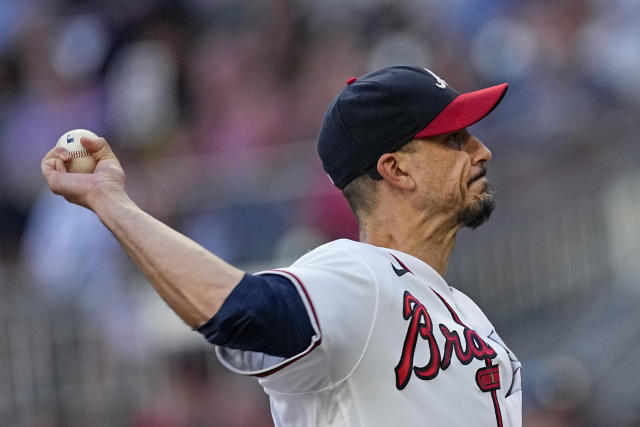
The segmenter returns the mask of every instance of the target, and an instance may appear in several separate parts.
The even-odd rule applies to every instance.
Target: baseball
[[[81,145],[80,140],[82,137],[97,138],[98,136],[94,133],[85,129],[75,129],[62,134],[55,145],[65,148],[71,155],[73,157],[71,161],[65,163],[67,171],[73,173],[92,173],[95,167],[96,163],[92,155]]]

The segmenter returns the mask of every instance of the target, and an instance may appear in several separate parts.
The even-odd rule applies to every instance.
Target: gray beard
[[[493,190],[489,184],[486,190],[482,197],[473,203],[466,206],[458,213],[458,222],[464,226],[474,229],[476,228],[488,220],[495,207],[496,203]]]

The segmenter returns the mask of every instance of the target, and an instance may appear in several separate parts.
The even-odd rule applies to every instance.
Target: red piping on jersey
[[[256,377],[265,377],[275,373],[286,367],[305,356],[315,349],[322,341],[322,335],[318,319],[315,308],[311,299],[308,292],[302,282],[297,276],[290,272],[283,270],[277,269],[272,270],[273,271],[287,274],[295,279],[300,286],[303,291],[308,302],[310,306],[320,335],[320,339],[309,349],[282,365],[259,374],[253,375]]]
[[[502,418],[501,411],[496,389],[490,391],[491,394],[494,408],[497,424],[498,427],[503,427],[503,423]],[[432,288],[431,289],[445,305],[452,316],[455,322],[468,329],[469,329],[459,318],[457,314],[441,295]],[[493,366],[491,359],[485,359],[485,363],[487,367]]]
[[[470,328],[460,320],[457,314],[442,296],[436,291],[432,288],[430,288],[444,304],[450,313],[453,318],[455,322],[464,327],[470,329]]]
[[[403,269],[407,270],[408,273],[414,274],[403,262],[394,255],[391,253],[389,253],[400,265]]]
[[[494,406],[495,413],[498,427],[503,427],[503,423],[502,418],[501,411],[497,394],[497,390],[495,389],[491,390],[491,394]],[[495,366],[493,364],[492,366],[492,362],[490,359],[486,359],[485,362],[487,367]]]

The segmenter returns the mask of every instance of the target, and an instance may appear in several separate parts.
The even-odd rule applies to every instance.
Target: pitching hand
[[[105,197],[126,195],[125,188],[125,174],[118,160],[104,138],[91,139],[83,136],[81,143],[86,150],[91,153],[96,162],[94,173],[68,173],[64,164],[72,159],[68,151],[61,147],[55,147],[46,154],[41,163],[42,172],[52,192],[62,196],[70,202],[95,210],[96,204]]]

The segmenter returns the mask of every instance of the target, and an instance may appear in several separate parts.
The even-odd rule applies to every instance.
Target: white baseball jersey
[[[225,366],[235,372],[256,376],[270,399],[275,426],[337,426],[366,427],[385,426],[521,426],[521,394],[520,363],[499,337],[488,319],[471,299],[448,285],[438,273],[421,260],[401,252],[343,239],[326,244],[306,254],[288,268],[269,271],[287,277],[296,287],[307,309],[316,336],[305,351],[289,359],[252,352],[216,347],[217,356]]]

